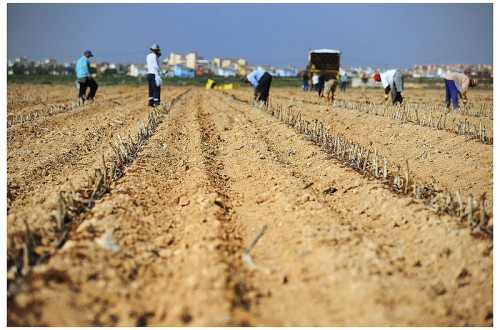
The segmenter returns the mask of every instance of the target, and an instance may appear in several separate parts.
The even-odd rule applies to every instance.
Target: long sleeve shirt
[[[316,83],[317,85],[319,81],[319,77],[315,72],[312,77],[312,82],[315,86]]]
[[[466,92],[468,89],[470,81],[469,77],[467,75],[458,73],[449,73],[444,75],[444,79],[448,80],[452,80],[456,82],[457,87],[461,93]]]
[[[86,77],[90,75],[90,64],[89,60],[86,56],[82,56],[77,62],[76,65],[75,70],[77,78],[82,78]]]
[[[384,89],[391,85],[393,81],[393,78],[395,74],[398,70],[397,69],[393,69],[384,72],[380,74],[381,82],[384,88]]]
[[[247,77],[250,83],[255,89],[258,87],[258,83],[259,81],[266,72],[265,70],[255,70],[253,71],[247,75]]]
[[[160,74],[159,58],[158,57],[155,53],[151,52],[151,53],[147,55],[146,59],[147,69],[147,73],[150,74]]]

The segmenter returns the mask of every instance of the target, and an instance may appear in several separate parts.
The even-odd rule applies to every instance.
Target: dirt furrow
[[[255,249],[256,261],[262,268],[252,280],[253,285],[266,294],[259,299],[257,312],[263,325],[288,325],[292,326],[319,325],[381,325],[416,325],[489,324],[492,306],[491,242],[469,236],[468,230],[461,229],[451,218],[430,213],[423,205],[409,198],[400,198],[373,182],[324,158],[316,147],[296,136],[281,124],[266,118],[249,106],[246,119],[236,122],[244,124],[233,128],[235,132],[251,132],[238,143],[228,146],[229,158],[244,158],[242,150],[256,147],[259,159],[246,159],[241,163],[253,165],[228,173],[234,190],[241,185],[246,189],[237,189],[243,205],[234,210],[239,214],[250,214],[248,207],[266,221],[240,221],[252,227],[254,232],[265,223],[271,226]],[[475,304],[485,307],[479,311],[469,307]],[[476,292],[491,292],[483,297]],[[225,165],[227,173],[232,168]]]
[[[226,265],[226,284],[228,292],[227,296],[231,305],[231,319],[227,325],[240,326],[252,326],[249,315],[251,295],[254,293],[246,271],[241,260],[241,254],[244,249],[242,242],[241,224],[235,216],[233,209],[233,201],[229,194],[228,178],[224,173],[224,163],[221,159],[221,155],[227,142],[220,135],[226,128],[224,119],[230,119],[230,117],[222,118],[221,114],[218,114],[219,108],[214,106],[206,97],[206,93],[203,97],[198,92],[197,97],[197,120],[201,127],[201,150],[206,160],[205,165],[207,176],[214,191],[218,195],[214,203],[220,208],[217,218],[220,222],[220,236],[222,243],[220,247],[220,261]]]
[[[141,101],[134,101],[125,107],[112,104],[105,104],[98,106],[90,105],[71,113],[67,113],[35,123],[26,124],[24,128],[19,126],[9,128],[7,132],[8,142],[8,150],[7,157],[9,165],[7,171],[9,187],[15,187],[9,190],[12,194],[9,206],[9,215],[14,216],[16,210],[24,208],[28,205],[34,206],[38,204],[42,204],[58,189],[70,182],[76,187],[81,185],[93,171],[97,164],[102,164],[102,155],[109,156],[112,152],[110,144],[119,134],[124,137],[137,131],[140,123],[146,120],[149,111]]]
[[[58,197],[61,190],[86,188],[86,179],[92,176],[95,169],[103,167],[103,154],[106,160],[115,156],[110,145],[116,140],[115,132],[120,132],[125,138],[130,132],[133,136],[139,129],[139,124],[144,124],[151,109],[135,104],[131,110],[126,109],[99,107],[84,110],[77,119],[68,114],[62,121],[54,118],[47,123],[54,131],[46,135],[57,135],[44,138],[48,141],[56,140],[61,145],[67,145],[73,149],[62,149],[64,153],[60,154],[61,149],[55,148],[56,152],[52,155],[53,145],[42,148],[36,141],[36,137],[30,139],[34,143],[26,143],[26,150],[16,150],[22,152],[34,152],[46,165],[45,174],[27,171],[25,172],[17,170],[29,166],[29,159],[12,156],[9,163],[16,165],[12,172],[16,174],[14,180],[9,176],[9,203],[10,211],[7,217],[8,229],[8,280],[19,279],[19,271],[23,276],[28,270],[28,264],[32,265],[41,256],[55,249],[55,245],[60,239],[61,243],[65,241],[66,232],[57,232],[60,226],[56,224],[56,217],[58,210]],[[82,131],[98,132],[92,135],[98,139],[83,142],[89,149],[77,147],[85,135]],[[29,131],[9,131],[16,139],[18,135]],[[115,121],[108,121],[108,117],[119,117],[118,122],[122,125],[115,125]],[[23,258],[23,249],[29,251],[29,259]],[[13,265],[23,265],[22,269],[16,269]],[[96,125],[94,121],[102,123]],[[172,94],[177,97],[179,93]]]
[[[11,320],[12,324],[65,325],[201,325],[205,324],[232,325],[245,325],[244,316],[233,317],[234,311],[245,310],[245,300],[239,275],[230,262],[234,249],[228,240],[236,235],[233,226],[223,222],[231,222],[220,196],[223,185],[212,164],[216,146],[208,146],[212,139],[209,122],[195,110],[200,104],[190,99],[187,106],[175,106],[162,126],[144,149],[139,158],[116,185],[110,195],[97,204],[92,214],[72,236],[63,249],[53,256],[49,263],[36,269],[29,282],[29,294],[18,293],[12,307]],[[95,240],[107,231],[111,230],[122,251],[114,254],[99,248]],[[42,289],[55,273],[60,274],[58,282],[48,290]],[[54,312],[70,301],[63,314]],[[31,303],[40,299],[46,302],[35,307]],[[99,297],[117,297],[121,297],[116,301]],[[16,311],[25,313],[28,308],[32,312],[19,316]],[[58,299],[53,296],[57,292]]]
[[[294,104],[292,108],[295,112],[300,111],[303,119],[312,122],[317,119],[324,122],[325,129],[333,133],[339,133],[365,147],[372,145],[372,150],[377,150],[391,161],[404,167],[407,159],[409,161],[410,171],[423,183],[433,184],[436,188],[448,191],[453,194],[458,191],[463,196],[471,194],[478,199],[484,192],[490,205],[493,199],[493,145],[488,145],[464,136],[454,134],[449,132],[436,130],[409,123],[403,124],[388,118],[365,114],[355,111],[318,105],[300,105]],[[290,103],[280,99],[273,104],[286,107]],[[242,97],[241,90],[239,95],[238,99]]]
[[[47,263],[35,268],[33,274],[8,306],[8,325],[41,326],[422,326],[493,326],[493,241],[457,224],[455,218],[436,214],[419,201],[394,194],[378,181],[369,179],[329,158],[315,145],[286,125],[254,107],[237,102],[216,91],[197,89],[175,104],[122,178],[112,184],[110,193],[95,204],[90,214]]]
[[[77,110],[77,90],[75,86],[59,85],[54,86],[46,85],[37,86],[38,92],[27,94],[23,92],[23,87],[8,87],[13,89],[13,91],[8,91],[8,117],[13,116],[25,116],[29,114],[33,114],[37,112],[41,114],[47,111],[52,107],[74,104]],[[135,88],[135,91],[118,86],[101,86],[98,91],[95,103],[100,104],[105,103],[124,104],[124,102],[136,101],[140,95],[144,101],[144,89]],[[86,106],[90,105],[87,102]]]

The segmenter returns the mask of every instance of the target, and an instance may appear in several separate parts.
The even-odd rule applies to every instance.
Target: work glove
[[[157,87],[160,87],[162,84],[162,80],[159,74],[155,74],[155,82]]]

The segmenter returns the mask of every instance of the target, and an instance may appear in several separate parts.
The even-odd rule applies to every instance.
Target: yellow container
[[[215,82],[213,80],[209,79],[208,80],[205,87],[207,88],[205,89],[210,89],[214,88],[215,84]]]

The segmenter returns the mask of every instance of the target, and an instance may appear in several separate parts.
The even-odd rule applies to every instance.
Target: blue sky
[[[314,4],[298,3],[151,3],[147,4],[121,3],[55,3],[49,4],[27,3],[7,3],[7,58],[12,59],[18,56],[26,56],[31,60],[40,60],[50,57],[61,61],[74,61],[88,48],[96,54],[92,61],[114,61],[123,63],[144,62],[151,43],[159,43],[164,57],[173,51],[183,54],[194,50],[206,59],[216,57],[244,57],[252,65],[269,64],[282,67],[292,64],[300,68],[306,66],[308,50],[320,48],[338,49],[342,51],[341,66],[409,67],[415,64],[449,64],[453,63],[472,64],[493,64],[493,3],[318,3]]]

